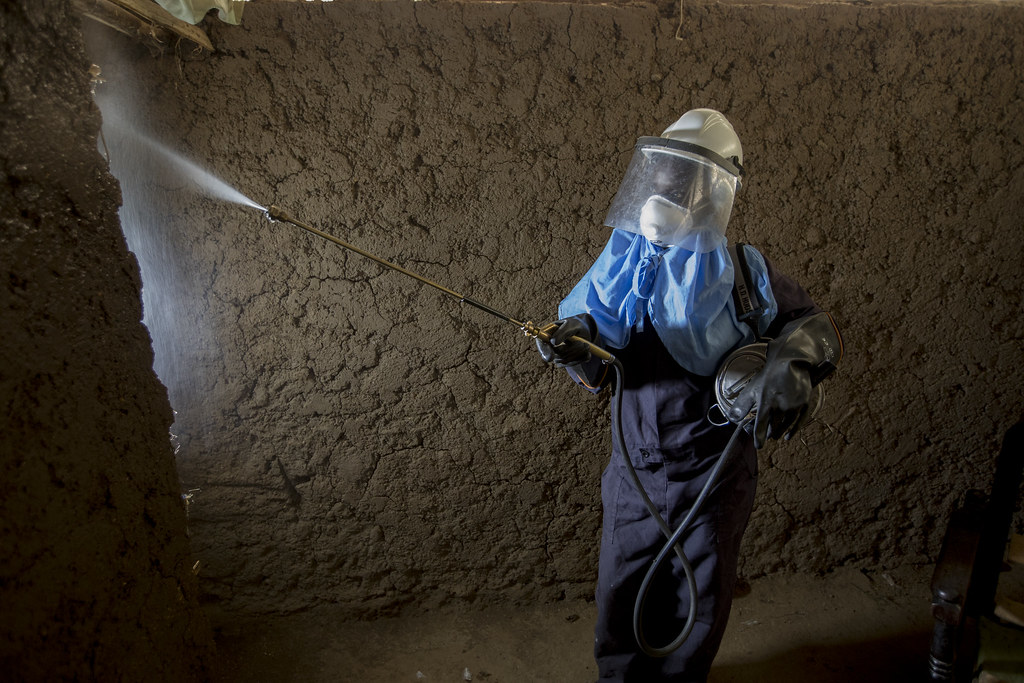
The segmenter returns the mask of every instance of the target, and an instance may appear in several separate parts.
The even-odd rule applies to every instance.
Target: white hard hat
[[[742,174],[743,153],[741,143],[731,123],[718,111],[711,109],[695,109],[687,112],[663,132],[660,137],[686,142],[706,149],[737,166]]]

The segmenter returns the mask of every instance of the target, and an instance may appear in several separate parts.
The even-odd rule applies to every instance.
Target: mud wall
[[[240,28],[207,21],[217,52],[195,54],[179,45],[156,51],[108,38],[123,58],[99,54],[110,92],[130,93],[139,127],[213,171],[263,206],[275,202],[302,219],[517,317],[545,320],[597,254],[607,234],[600,224],[637,136],[655,134],[689,107],[708,106],[726,111],[744,141],[748,174],[730,227],[732,239],[752,243],[803,284],[843,327],[849,354],[829,387],[825,414],[796,441],[761,452],[762,481],[741,568],[748,575],[933,561],[952,502],[969,486],[987,486],[1000,436],[1024,411],[1022,292],[1024,6],[1019,3],[931,5],[685,3],[682,20],[669,8],[496,3],[353,2],[251,4]],[[173,288],[173,299],[152,312],[158,367],[176,410],[181,486],[191,492],[190,523],[207,598],[233,610],[290,610],[329,602],[357,614],[459,599],[546,600],[591,593],[599,532],[599,474],[609,454],[607,398],[593,398],[544,365],[513,327],[287,225],[268,223],[257,210],[204,197],[183,182],[135,186],[150,208],[144,227],[160,256],[143,263],[144,279]]]
[[[69,680],[201,680],[210,648],[209,633],[198,613],[197,582],[192,574],[184,514],[167,431],[173,419],[166,392],[153,372],[150,339],[141,322],[139,266],[127,249],[118,222],[119,189],[95,147],[101,119],[89,93],[89,73],[77,21],[64,2],[45,3],[5,2],[0,10],[0,160],[4,180],[0,194],[0,263],[5,274],[0,296],[0,600],[4,613],[0,633],[0,678],[12,681]]]

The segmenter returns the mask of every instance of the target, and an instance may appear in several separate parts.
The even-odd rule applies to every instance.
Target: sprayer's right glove
[[[768,437],[775,439],[784,436],[787,440],[806,423],[810,415],[811,388],[835,369],[842,355],[842,340],[829,313],[819,313],[787,323],[778,337],[769,342],[765,365],[740,393],[731,407],[729,417],[735,422],[739,422],[752,411],[756,412],[753,435],[755,448],[761,448]]]
[[[572,366],[584,362],[590,358],[590,351],[587,345],[569,338],[576,337],[592,342],[597,336],[597,324],[591,315],[585,313],[544,325],[542,329],[550,335],[550,341],[545,341],[537,337],[536,342],[538,351],[545,362],[553,363],[558,367]]]

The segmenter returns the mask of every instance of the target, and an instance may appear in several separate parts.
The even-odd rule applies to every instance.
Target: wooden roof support
[[[175,17],[151,0],[73,0],[74,7],[83,15],[132,37],[152,38],[161,43],[168,43],[172,34],[185,38],[211,51],[214,50],[212,43],[204,31],[197,26],[192,25]]]

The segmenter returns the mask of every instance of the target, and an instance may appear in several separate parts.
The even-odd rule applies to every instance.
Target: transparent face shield
[[[739,181],[740,167],[722,158],[713,160],[714,153],[684,142],[655,137],[644,137],[639,140],[620,187],[610,206],[605,222],[607,226],[642,235],[658,246],[677,246],[699,253],[708,253],[724,243],[725,233]]]

